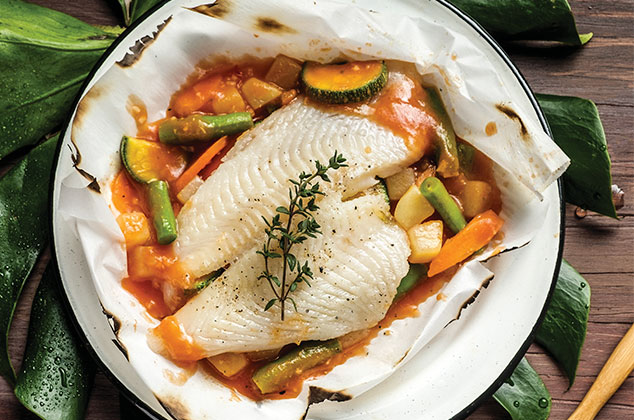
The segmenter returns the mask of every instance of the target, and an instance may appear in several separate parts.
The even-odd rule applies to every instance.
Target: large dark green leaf
[[[555,290],[544,320],[536,336],[536,341],[548,350],[558,362],[569,378],[570,387],[574,382],[583,344],[585,340],[590,304],[590,287],[583,278],[568,262],[563,260]]]
[[[549,416],[551,405],[551,397],[547,389],[539,376],[525,358],[522,359],[512,374],[502,386],[497,390],[493,396],[496,401],[502,405],[511,416],[513,420],[546,420]]]
[[[155,5],[161,2],[163,0],[117,0],[122,9],[125,23],[127,27],[128,26]]]
[[[1,0],[0,5],[0,62],[2,66],[0,73],[0,153],[0,159],[15,150],[35,143],[52,131],[63,121],[81,84],[97,60],[116,37],[111,31],[105,31],[82,22],[65,14],[18,0]]]
[[[556,41],[571,45],[583,45],[591,39],[592,33],[580,35],[577,30],[573,14],[567,1],[562,0],[448,0],[472,17],[494,36],[501,40],[541,40]]]
[[[17,301],[24,284],[47,240],[48,226],[47,220],[48,208],[48,184],[57,137],[47,141],[33,150],[19,163],[0,179],[0,374],[13,384],[15,376],[9,357],[7,343],[9,329]]]
[[[571,164],[563,176],[565,198],[567,202],[580,206],[585,209],[594,211],[610,217],[617,217],[612,197],[611,184],[611,164],[604,132],[596,105],[590,100],[574,97],[538,94],[537,98],[551,128],[554,140],[571,159]]]
[[[92,361],[78,341],[65,313],[58,286],[59,279],[52,263],[47,269],[36,292],[32,307],[26,351],[15,389],[15,394],[23,405],[42,418],[48,420],[66,420],[83,419],[93,381],[95,369]]]

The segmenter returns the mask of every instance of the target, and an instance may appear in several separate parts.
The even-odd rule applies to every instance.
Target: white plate
[[[512,370],[529,346],[547,304],[559,267],[563,242],[563,222],[560,183],[546,189],[544,196],[548,211],[540,230],[530,244],[519,250],[499,256],[490,265],[497,277],[461,315],[459,322],[452,323],[408,363],[374,389],[346,403],[326,402],[310,408],[308,419],[383,419],[406,418],[445,419],[465,416],[494,391]],[[112,327],[103,312],[80,244],[71,226],[61,216],[58,210],[61,177],[71,165],[69,155],[70,129],[65,129],[59,150],[53,183],[52,220],[54,239],[54,256],[59,266],[63,286],[78,327],[99,363],[124,393],[152,417],[171,418],[129,364],[116,342]],[[432,15],[435,21],[470,38],[495,65],[502,80],[522,107],[531,111],[528,116],[548,132],[547,125],[526,82],[499,47],[478,25],[444,1],[397,1],[365,0],[361,7],[408,16]],[[187,1],[173,1],[156,8],[124,33],[104,55],[89,77],[80,97],[142,36],[150,33],[178,7]],[[70,127],[74,118],[73,113],[65,127]]]

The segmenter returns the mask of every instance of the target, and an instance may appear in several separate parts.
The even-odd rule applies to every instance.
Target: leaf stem
[[[262,251],[256,251],[264,257],[265,267],[258,279],[267,279],[275,297],[267,302],[265,309],[266,311],[279,301],[281,308],[281,321],[285,319],[286,299],[290,298],[296,311],[297,309],[295,301],[289,297],[289,293],[293,292],[302,281],[310,287],[309,278],[313,279],[313,274],[307,262],[300,263],[291,252],[293,245],[302,243],[309,238],[315,238],[317,234],[321,234],[320,227],[311,213],[319,209],[315,202],[317,195],[326,195],[320,190],[319,184],[311,185],[315,179],[320,178],[326,182],[331,182],[326,172],[331,169],[335,170],[346,166],[346,159],[336,153],[330,158],[328,165],[322,165],[319,161],[315,162],[316,172],[309,174],[302,172],[299,176],[299,180],[288,180],[292,185],[289,189],[289,207],[280,206],[276,210],[276,214],[270,221],[265,218],[267,239]],[[269,259],[282,258],[282,272],[281,281],[270,272]],[[297,223],[296,230],[292,231],[296,215],[304,218]],[[298,272],[292,282],[288,282],[290,272]],[[273,251],[273,244],[274,240],[282,254]],[[288,216],[284,227],[282,226],[281,215]],[[279,236],[275,234],[279,231]]]

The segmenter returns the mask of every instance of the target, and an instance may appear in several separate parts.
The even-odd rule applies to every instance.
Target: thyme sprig
[[[348,166],[344,157],[335,151],[333,156],[329,160],[328,165],[322,165],[319,161],[315,161],[315,171],[311,173],[302,172],[297,180],[288,179],[292,185],[289,189],[289,205],[277,207],[275,215],[270,221],[262,217],[267,226],[266,230],[267,240],[261,251],[256,252],[264,257],[265,268],[258,278],[267,280],[275,297],[267,302],[264,309],[266,311],[279,302],[281,306],[281,320],[284,320],[285,304],[288,298],[297,312],[297,305],[289,294],[295,291],[299,284],[303,282],[311,288],[309,280],[313,280],[313,273],[307,261],[301,263],[291,251],[293,246],[304,242],[309,238],[314,238],[321,233],[319,224],[312,213],[320,209],[316,204],[317,196],[326,194],[320,189],[319,182],[313,183],[318,178],[325,182],[331,182],[326,172],[331,169],[335,170]],[[283,258],[282,276],[281,280],[269,270],[269,260]],[[292,228],[297,221],[295,229]]]

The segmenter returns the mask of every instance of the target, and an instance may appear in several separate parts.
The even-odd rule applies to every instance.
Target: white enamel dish
[[[443,419],[464,417],[493,392],[512,371],[530,344],[548,303],[560,265],[563,246],[563,206],[560,183],[554,183],[542,194],[547,211],[541,227],[531,242],[523,248],[497,256],[488,266],[497,276],[461,314],[459,320],[451,323],[413,358],[382,383],[366,393],[347,402],[326,402],[310,407],[308,419],[385,419],[404,418]],[[172,418],[128,362],[115,337],[113,321],[104,315],[81,244],[73,228],[59,211],[62,175],[73,165],[70,156],[70,129],[77,114],[73,113],[69,118],[58,150],[52,185],[52,220],[54,243],[53,256],[58,265],[64,290],[77,327],[96,360],[124,394],[151,417],[166,420]],[[425,14],[444,26],[469,38],[493,62],[500,78],[512,94],[514,101],[530,111],[526,116],[549,133],[549,129],[533,95],[523,78],[498,45],[473,21],[443,0],[412,1],[406,0],[387,2],[369,0],[363,2],[363,8],[411,17]],[[175,0],[156,7],[127,30],[104,55],[87,80],[74,106],[105,72],[124,56],[135,41],[152,32],[178,8],[195,5],[193,1]]]

